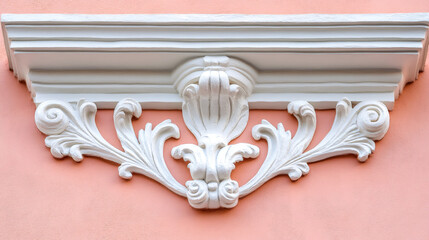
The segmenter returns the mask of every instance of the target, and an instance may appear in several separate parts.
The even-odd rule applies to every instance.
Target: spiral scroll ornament
[[[175,193],[186,198],[192,207],[200,209],[234,208],[238,203],[238,199],[251,193],[271,179],[279,175],[287,175],[293,182],[310,172],[309,164],[335,156],[347,154],[356,154],[359,161],[365,161],[375,149],[375,141],[383,139],[389,127],[389,112],[384,104],[376,101],[364,101],[353,107],[351,102],[347,99],[340,100],[336,107],[336,116],[331,129],[322,141],[312,149],[307,150],[316,129],[316,114],[312,105],[305,101],[294,101],[288,104],[288,112],[298,120],[298,128],[294,137],[280,122],[276,127],[265,120],[252,128],[252,135],[256,140],[265,139],[268,145],[268,153],[258,172],[248,182],[240,187],[237,181],[231,179],[231,173],[236,163],[246,158],[256,158],[259,154],[259,147],[246,143],[228,144],[243,132],[248,122],[249,112],[247,97],[251,94],[256,76],[252,68],[241,61],[222,56],[214,56],[195,59],[181,66],[175,74],[178,80],[175,84],[183,99],[182,113],[186,125],[196,138],[199,144],[182,144],[173,148],[171,154],[174,158],[187,160],[192,179],[182,185],[172,176],[164,160],[164,142],[170,138],[179,138],[179,128],[168,119],[154,127],[149,122],[136,136],[132,123],[132,117],[138,118],[143,113],[139,103],[132,99],[125,99],[119,102],[114,111],[114,125],[123,150],[116,149],[102,137],[96,126],[95,119],[97,108],[94,103],[83,100],[74,105],[59,101],[51,100],[41,103],[36,110],[35,117],[36,125],[41,132],[47,135],[45,142],[54,157],[59,158],[69,156],[78,162],[86,155],[99,157],[119,164],[119,176],[128,180],[136,173],[144,175],[157,181]]]

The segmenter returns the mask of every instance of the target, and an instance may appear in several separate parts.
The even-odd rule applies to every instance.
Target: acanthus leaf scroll
[[[365,161],[375,148],[375,141],[383,138],[389,127],[389,114],[385,105],[376,101],[364,101],[353,107],[350,101],[346,99],[339,101],[336,108],[336,115],[332,128],[323,140],[315,147],[306,151],[313,137],[316,127],[316,115],[313,106],[305,101],[295,101],[288,104],[288,112],[296,117],[298,124],[297,131],[293,139],[290,132],[285,130],[282,124],[278,124],[277,128],[265,120],[253,127],[252,134],[256,140],[265,139],[268,144],[268,154],[257,174],[246,184],[239,186],[238,182],[229,178],[236,162],[241,161],[245,158],[256,158],[259,154],[259,147],[246,143],[228,144],[243,132],[248,122],[249,112],[247,97],[251,94],[256,73],[251,67],[237,60],[222,56],[215,56],[195,59],[184,64],[173,74],[177,80],[175,84],[183,99],[182,113],[186,125],[197,139],[198,144],[184,144],[174,147],[171,153],[174,158],[187,160],[192,178],[183,185],[174,178],[166,166],[163,155],[165,141],[170,138],[180,138],[179,128],[168,119],[153,128],[149,122],[136,136],[132,124],[133,116],[137,118],[143,113],[140,104],[132,99],[124,99],[117,104],[114,113],[114,123],[123,151],[114,147],[103,138],[97,128],[95,121],[96,107],[94,103],[81,100],[75,106],[61,101],[49,100],[39,105],[35,114],[35,122],[40,131],[47,135],[45,142],[54,157],[59,158],[70,156],[76,161],[81,161],[84,155],[96,156],[119,164],[119,176],[129,180],[133,173],[142,174],[159,182],[178,195],[186,197],[193,208],[204,209],[231,208],[236,206],[239,198],[251,193],[275,176],[287,174],[293,182],[309,172],[308,163],[319,161],[335,156],[346,154],[357,154],[359,161]]]

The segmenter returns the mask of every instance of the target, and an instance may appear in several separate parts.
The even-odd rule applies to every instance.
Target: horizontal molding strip
[[[367,100],[382,101],[390,110],[406,84],[415,80],[423,69],[427,53],[429,13],[411,13],[407,14],[346,14],[332,15],[316,14],[294,15],[178,15],[174,14],[144,15],[21,14],[2,14],[2,28],[10,66],[19,80],[25,81],[36,105],[53,98],[74,103],[83,98],[96,103],[99,108],[112,108],[125,96],[133,96],[144,108],[165,109],[181,109],[180,86],[196,83],[198,79],[187,79],[177,80],[178,67],[191,59],[196,59],[206,56],[224,56],[242,61],[251,67],[253,83],[245,83],[250,108],[284,109],[286,104],[295,100],[307,100],[317,108],[332,108],[345,96],[355,103]],[[190,69],[201,67],[199,62]]]
[[[175,42],[143,41],[145,42],[133,41],[101,42],[85,41],[14,41],[10,46],[11,50],[26,51],[114,51],[194,51],[208,52],[225,51],[234,51],[238,52],[243,51],[266,52],[275,51],[305,51],[322,52],[326,51],[330,52],[351,51],[373,51],[377,52],[382,51],[418,51],[421,47],[421,41],[382,41],[362,42],[342,42],[338,41],[332,42],[246,42],[242,41],[238,42]]]
[[[21,40],[74,40],[85,41],[89,40],[96,41],[119,41],[124,40],[131,41],[135,41],[139,40],[144,41],[207,41],[240,41],[245,38],[248,41],[312,41],[325,40],[340,41],[347,40],[352,41],[381,40],[401,40],[422,41],[427,30],[427,26],[423,25],[414,25],[410,26],[396,25],[373,26],[369,25],[339,26],[227,26],[152,26],[104,26],[94,25],[90,26],[70,25],[56,25],[52,26],[48,25],[37,26],[29,25],[13,25],[4,27],[8,32],[8,38],[14,41]],[[235,33],[239,30],[240,34]]]
[[[250,109],[261,109],[282,110],[287,109],[288,104],[293,101],[297,101],[305,98],[317,109],[331,109],[335,108],[339,98],[346,97],[354,104],[358,103],[363,99],[377,99],[386,105],[389,109],[393,109],[395,94],[394,92],[376,92],[372,93],[296,93],[292,94],[274,93],[269,94],[263,93],[253,93],[248,99]],[[125,98],[132,98],[139,102],[143,109],[177,110],[181,109],[183,101],[181,97],[176,94],[161,93],[135,94],[128,93],[120,94],[113,94],[81,93],[77,94],[57,93],[39,93],[34,98],[34,102],[38,105],[45,101],[55,99],[61,99],[66,102],[76,103],[76,99],[85,99],[95,103],[99,109],[113,109],[119,101]]]
[[[368,24],[372,25],[379,24],[423,24],[427,25],[429,22],[428,13],[394,13],[390,14],[308,14],[286,15],[265,15],[261,14],[257,15],[231,14],[116,14],[99,14],[95,15],[83,14],[2,14],[2,22],[18,24],[43,24],[80,24],[84,25],[88,24],[107,25],[161,25],[165,24],[176,25],[227,25],[246,25],[319,25],[336,24],[345,25]]]
[[[117,79],[121,77],[121,83],[132,84],[164,84],[169,85],[173,84],[174,80],[170,72],[164,71],[125,71],[111,70],[99,71],[95,70],[89,71],[82,71],[66,70],[60,71],[48,70],[31,70],[29,75],[33,83],[72,84],[91,84],[102,83],[106,84],[113,83],[117,83]],[[354,83],[372,82],[399,83],[402,77],[401,71],[395,71],[378,69],[380,70],[363,70],[321,71],[279,71],[259,72],[258,75],[257,83],[295,83],[299,82],[308,83],[326,83],[331,82]]]
[[[255,93],[338,93],[360,93],[365,91],[368,92],[393,92],[397,86],[397,84],[387,83],[284,83],[282,84],[263,84],[255,85],[254,89]],[[100,85],[94,84],[44,84],[32,83],[32,88],[39,93],[99,93],[132,93],[136,94],[141,93],[151,93],[155,92],[160,93],[175,93],[176,91],[172,86],[164,85],[125,84],[104,84]]]

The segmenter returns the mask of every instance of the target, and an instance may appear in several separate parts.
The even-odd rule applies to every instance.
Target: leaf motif
[[[166,140],[171,137],[177,138],[180,136],[178,128],[169,119],[159,124],[152,130],[151,124],[146,125],[146,130],[140,130],[138,141],[135,135],[131,120],[133,116],[138,117],[141,115],[141,107],[135,100],[129,99],[124,99],[117,104],[114,113],[114,122],[118,137],[123,147],[124,152],[117,149],[110,144],[102,137],[97,128],[95,122],[96,107],[94,103],[89,102],[82,100],[78,102],[76,108],[67,103],[56,101],[46,101],[39,105],[36,111],[35,118],[36,124],[40,131],[48,135],[45,140],[46,146],[51,148],[51,152],[54,157],[59,158],[70,156],[76,161],[81,161],[84,155],[88,155],[103,158],[120,164],[118,170],[120,176],[126,179],[130,179],[133,173],[138,173],[154,179],[164,185],[172,191],[182,196],[186,196],[187,189],[174,179],[165,164],[163,157],[163,147]]]
[[[75,109],[70,104],[59,101],[50,100],[52,101],[46,101],[39,105],[35,114],[35,122],[40,131],[48,135],[45,140],[46,147],[51,147],[51,154],[57,158],[62,158],[66,156],[70,156],[76,161],[81,161],[84,154],[103,157],[108,160],[120,163],[121,153],[102,138],[95,124],[95,117],[96,107],[94,103],[87,102],[82,100],[78,102]]]
[[[298,121],[298,128],[296,133],[291,142],[290,151],[287,158],[293,158],[298,156],[298,155],[303,153],[310,143],[314,135],[316,127],[316,117],[314,108],[306,101],[293,101],[288,106],[288,113],[293,114]]]
[[[239,86],[234,84],[230,85],[228,75],[223,71],[204,71],[199,78],[199,84],[190,84],[184,90],[184,101],[182,106],[182,110],[185,123],[197,139],[199,146],[205,146],[207,141],[212,141],[214,139],[224,146],[241,134],[246,126],[248,119],[248,106],[246,92]]]
[[[253,191],[262,185],[267,181],[276,175],[276,170],[281,166],[283,159],[287,159],[287,155],[289,151],[291,142],[291,136],[290,131],[286,131],[281,123],[278,124],[278,128],[276,128],[266,120],[262,120],[262,123],[257,125],[253,127],[252,132],[254,139],[258,140],[263,138],[267,141],[269,150],[266,158],[262,165],[255,176],[248,182],[244,185],[240,187],[240,197],[245,196]]]
[[[198,146],[193,144],[183,144],[173,148],[171,154],[173,158],[178,159],[183,159],[190,162],[188,165],[192,178],[197,180],[201,180],[205,179],[206,175],[207,161],[204,150]]]
[[[219,152],[217,158],[217,168],[218,176],[220,180],[225,180],[230,178],[231,172],[235,167],[235,163],[243,160],[243,158],[256,158],[259,154],[259,148],[253,145],[245,143],[237,143],[239,144],[230,145],[223,147]]]
[[[349,100],[345,99],[337,103],[337,111],[333,126],[324,139],[315,147],[301,156],[302,161],[313,162],[323,160],[329,157],[347,154],[357,154],[359,161],[365,161],[375,148],[374,140],[379,140],[383,138],[389,127],[389,114],[387,109],[384,104],[374,101],[365,101],[360,103],[353,108]]]
[[[243,87],[251,92],[254,82],[248,81],[255,75],[251,72],[236,67],[236,63],[227,57],[221,56],[206,57],[198,64],[204,63],[185,72],[182,68],[181,82],[186,81],[188,85],[181,85],[177,87],[183,89],[182,94],[184,101],[182,107],[183,117],[188,128],[194,135],[198,141],[198,145],[188,144],[183,144],[172,149],[172,156],[177,159],[183,158],[188,164],[193,180],[187,182],[189,203],[196,208],[206,208],[233,207],[237,204],[239,195],[237,182],[230,179],[231,172],[235,167],[234,163],[249,157],[257,157],[260,149],[250,144],[241,143],[233,145],[228,145],[230,141],[238,137],[243,131],[247,124],[249,113],[247,98],[248,94]],[[198,79],[198,84],[191,84]],[[230,81],[237,83],[230,85]],[[240,66],[246,66],[240,62]]]
[[[261,168],[255,176],[247,183],[240,188],[240,198],[250,193],[270,179],[281,174],[288,174],[291,180],[296,180],[310,171],[307,163],[319,161],[331,157],[350,153],[358,155],[358,161],[365,161],[375,148],[374,140],[380,140],[385,134],[389,126],[389,114],[387,109],[382,103],[373,101],[362,102],[353,108],[349,100],[345,99],[337,103],[337,110],[335,119],[331,129],[323,140],[315,147],[307,152],[303,152],[310,142],[314,133],[316,120],[314,110],[308,103],[299,101],[290,103],[288,107],[289,113],[293,113],[298,120],[299,126],[295,137],[289,142],[281,123],[276,130],[272,125],[265,121],[253,128],[253,135],[256,140],[263,138],[267,140],[268,144],[268,154]]]

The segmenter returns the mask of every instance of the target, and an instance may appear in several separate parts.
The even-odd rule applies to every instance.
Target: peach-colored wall
[[[144,177],[136,175],[130,182],[118,177],[117,166],[88,156],[82,163],[75,163],[71,159],[55,160],[43,143],[44,137],[36,128],[33,119],[35,107],[24,84],[18,83],[8,68],[4,48],[1,42],[0,57],[0,239],[246,239],[429,239],[429,124],[429,71],[422,73],[416,82],[406,87],[391,114],[391,127],[383,140],[377,143],[376,150],[366,163],[361,164],[352,156],[339,157],[310,165],[311,171],[309,175],[294,183],[284,176],[273,179],[251,195],[241,200],[236,208],[230,210],[200,211],[192,209],[184,198],[179,197],[157,183]],[[251,13],[255,14],[320,13],[354,13],[429,12],[429,3],[425,0],[354,0],[325,1],[303,0],[286,1],[278,0],[239,1],[225,0],[210,1],[194,0],[158,0],[150,1],[124,0],[120,1],[112,0],[95,1],[87,0],[1,0],[0,13]],[[273,123],[283,122],[288,129],[296,130],[296,121],[284,111],[251,111],[249,125],[237,142],[248,142],[258,145],[262,150],[261,157],[237,164],[232,176],[242,184],[257,171],[266,153],[266,142],[251,140],[250,128],[264,118]],[[167,141],[165,154],[166,160],[174,176],[182,183],[191,178],[185,163],[171,158],[169,152],[173,146],[186,142],[196,142],[184,125],[180,111],[144,111],[143,116],[135,122],[135,129],[143,128],[146,122],[158,123],[169,117],[181,128],[182,139]],[[101,132],[109,141],[120,147],[113,128],[112,111],[99,111],[97,119]],[[317,111],[318,125],[315,144],[330,128],[334,115],[334,111]]]

